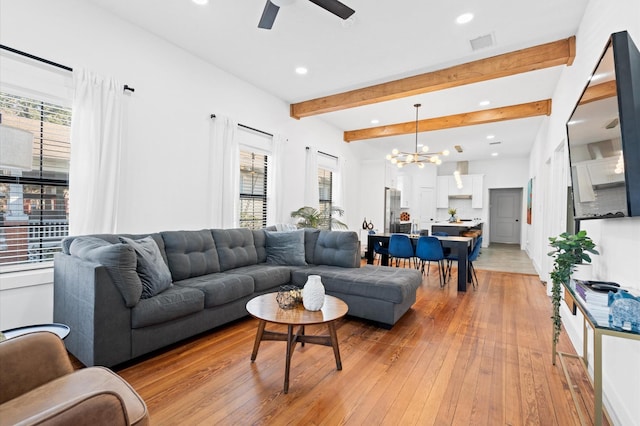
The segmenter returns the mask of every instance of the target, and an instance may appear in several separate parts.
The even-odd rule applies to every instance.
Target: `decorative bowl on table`
[[[292,285],[285,285],[280,287],[276,296],[276,300],[280,308],[285,309],[291,309],[293,308],[302,302],[302,293],[300,288]]]

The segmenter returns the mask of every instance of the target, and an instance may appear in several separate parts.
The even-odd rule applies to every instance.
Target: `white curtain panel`
[[[313,147],[308,147],[306,151],[305,189],[304,194],[304,201],[305,205],[317,209],[319,208],[319,194],[318,171],[318,150]]]
[[[119,172],[124,98],[122,83],[112,78],[104,77],[83,69],[74,69],[74,92],[72,112],[70,170],[69,174],[70,234],[116,233],[120,178]]]
[[[218,116],[212,119],[212,134],[210,163],[211,195],[210,206],[212,227],[219,228],[234,228],[239,226],[239,177],[240,173],[239,156],[239,147],[237,137],[237,123],[228,117]]]
[[[344,210],[345,208],[345,201],[344,197],[345,189],[345,177],[346,173],[345,162],[344,158],[340,158],[337,160],[338,164],[338,169],[334,173],[333,187],[333,191],[332,196],[334,205]],[[341,216],[334,212],[333,217],[344,222],[345,218]]]
[[[285,186],[283,169],[284,171],[284,161],[283,157],[285,150],[286,139],[281,135],[275,134],[272,140],[272,149],[270,157],[267,188],[268,208],[267,216],[269,224],[279,224],[288,222],[292,219],[285,215],[283,197]]]

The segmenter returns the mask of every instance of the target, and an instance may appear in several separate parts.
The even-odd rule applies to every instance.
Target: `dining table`
[[[473,247],[474,237],[448,236],[433,236],[439,240],[444,248],[450,248],[452,252],[457,256],[458,262],[458,269],[457,290],[465,292],[467,288],[467,283],[471,283],[471,272],[468,259],[470,251]],[[374,245],[380,242],[384,248],[388,248],[390,238],[392,234],[368,234],[367,249],[365,256],[368,264],[374,264]],[[384,254],[381,257],[381,265],[385,266],[389,266],[389,256]],[[420,236],[411,234],[409,235],[415,250],[415,247]]]

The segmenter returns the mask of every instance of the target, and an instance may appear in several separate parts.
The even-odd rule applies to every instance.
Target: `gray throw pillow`
[[[87,236],[88,237],[78,237],[74,239],[70,246],[69,251],[71,255],[90,262],[101,264],[106,268],[109,275],[120,292],[124,300],[127,307],[134,307],[138,302],[142,293],[142,284],[140,279],[136,270],[137,261],[135,252],[132,247],[122,244],[112,244],[101,239]]]
[[[137,257],[137,272],[142,283],[142,292],[141,299],[146,299],[154,296],[169,288],[172,283],[172,279],[170,271],[163,259],[159,247],[153,238],[149,236],[138,240],[134,240],[126,237],[119,237],[120,241],[130,246],[135,250]]]
[[[305,259],[304,230],[300,230],[289,232],[278,232],[264,231],[266,236],[266,253],[267,257],[266,262],[271,264],[297,266],[302,266],[307,265]]]

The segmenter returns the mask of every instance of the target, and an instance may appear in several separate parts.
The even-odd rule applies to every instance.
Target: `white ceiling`
[[[210,0],[204,7],[187,0],[88,0],[93,3],[290,103],[298,102],[438,69],[566,38],[575,34],[588,0],[538,0],[534,1],[486,0],[427,1],[423,0],[343,0],[356,12],[350,21],[343,21],[307,0],[296,0],[292,5],[281,8],[271,31],[256,28],[266,0]],[[420,119],[517,104],[551,98],[563,67],[556,67],[500,79],[317,116],[344,131],[415,120],[414,103],[422,103]],[[489,159],[492,152],[498,152],[501,158],[527,155],[544,117],[537,117],[419,134],[419,141],[429,145],[432,150],[453,149],[453,145],[462,145],[464,153],[449,156],[448,161]],[[353,142],[363,147],[371,158],[378,158],[395,147],[411,151],[416,143],[414,134]],[[496,45],[473,52],[470,40],[491,33]],[[474,13],[474,20],[464,25],[455,24],[455,17],[466,12]],[[304,66],[310,70],[306,76],[295,75],[294,68]],[[478,106],[481,100],[490,100],[490,106]],[[496,135],[492,141],[485,139],[488,134]],[[380,124],[370,124],[375,117]],[[490,146],[495,140],[503,143]]]

